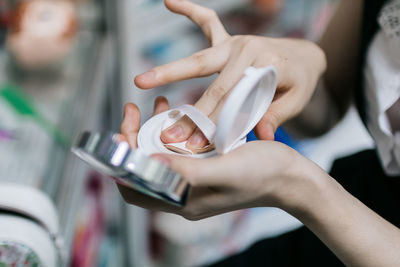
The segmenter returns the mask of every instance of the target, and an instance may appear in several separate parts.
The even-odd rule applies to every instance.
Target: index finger
[[[196,53],[188,57],[160,66],[156,67],[149,71],[135,77],[135,83],[139,88],[148,89],[164,85],[169,83],[200,77],[208,76],[220,71],[225,65],[229,57],[230,49],[223,46],[217,46],[215,47],[209,48]]]

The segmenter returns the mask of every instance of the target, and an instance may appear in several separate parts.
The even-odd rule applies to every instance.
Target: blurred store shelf
[[[96,212],[82,215],[84,210],[91,210],[97,207],[103,215],[104,221],[99,230],[90,238],[98,240],[94,248],[99,251],[106,249],[108,253],[95,253],[91,263],[101,266],[124,266],[126,257],[123,234],[123,205],[120,197],[113,183],[103,178],[99,179],[102,189],[99,200],[105,203],[99,206],[93,206],[93,201],[87,201],[88,191],[88,182],[93,176],[92,170],[72,155],[69,148],[78,133],[85,130],[93,130],[100,131],[111,126],[112,116],[121,113],[120,106],[111,107],[119,96],[118,88],[113,88],[117,83],[116,57],[117,43],[110,20],[114,21],[116,15],[104,10],[109,1],[86,1],[79,7],[80,25],[72,50],[64,60],[51,68],[38,70],[20,68],[8,51],[0,47],[0,85],[1,89],[0,106],[0,128],[1,132],[0,145],[0,182],[25,185],[38,189],[50,198],[55,204],[60,222],[59,229],[62,242],[62,256],[59,266],[72,266],[79,267],[90,266],[87,261],[76,261],[76,246],[82,247],[85,243],[79,243],[78,233],[86,231],[82,222],[82,217],[89,220],[97,220],[88,215],[97,216]],[[54,131],[63,135],[64,143],[60,144]],[[36,114],[40,114],[40,120],[31,114],[26,113],[34,108]],[[88,245],[86,251],[94,249]],[[113,121],[119,121],[119,115]]]
[[[133,5],[131,11],[133,15],[132,21],[130,25],[131,29],[140,31],[135,37],[138,43],[144,45],[156,40],[161,40],[167,37],[171,38],[173,36],[182,34],[186,27],[194,25],[186,18],[172,13],[164,6],[163,1],[140,1]],[[211,0],[198,0],[193,2],[197,3],[215,10],[217,13],[222,14],[236,8],[240,7],[249,2],[249,0],[221,0],[217,1]]]

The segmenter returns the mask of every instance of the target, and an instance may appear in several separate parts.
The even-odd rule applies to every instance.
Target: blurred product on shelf
[[[0,266],[3,267],[13,266],[30,267],[42,267],[43,265],[37,255],[33,250],[26,246],[19,243],[9,242],[0,242]]]
[[[0,2],[0,49],[3,45],[5,40],[7,29],[11,22],[12,17],[11,10],[12,10],[11,5],[11,1],[4,0]]]
[[[76,251],[73,246],[77,245],[82,252],[94,265],[85,266],[125,266],[125,248],[120,233],[124,231],[121,198],[113,183],[101,184],[101,193],[93,194],[94,189],[86,190],[88,167],[82,165],[70,154],[68,141],[83,129],[99,130],[109,124],[109,113],[120,115],[119,105],[106,98],[109,89],[113,89],[113,97],[118,98],[118,86],[111,87],[117,79],[116,60],[117,41],[114,37],[118,17],[116,9],[121,1],[107,0],[0,0],[0,266],[59,267],[72,266],[72,257]],[[59,239],[46,227],[45,222],[29,215],[22,207],[43,208],[43,204],[35,200],[27,201],[24,193],[15,193],[7,198],[12,201],[12,209],[5,209],[2,200],[6,196],[4,192],[12,193],[5,183],[18,187],[26,187],[42,193],[55,208],[59,219],[57,223]],[[82,230],[98,236],[85,243],[73,242],[75,230]],[[83,219],[93,214],[88,225],[90,230],[81,228]],[[61,238],[64,244],[62,251],[57,249]],[[18,202],[21,207],[14,207]],[[100,206],[104,215],[99,212]]]
[[[87,181],[85,192],[85,196],[81,210],[79,212],[78,222],[76,228],[74,240],[74,246],[71,266],[75,267],[96,266],[100,242],[104,229],[104,212],[101,204],[102,190],[102,186],[101,182],[95,173],[92,173]]]
[[[185,34],[181,36],[165,39],[150,43],[144,47],[143,56],[150,60],[152,65],[158,65],[165,64],[174,60],[175,60],[177,55],[190,55],[195,51],[203,49],[208,46],[208,41],[200,34],[196,31],[190,31]]]
[[[6,40],[6,46],[11,52],[18,65],[24,69],[41,69],[60,62],[70,51],[73,45],[77,31],[77,16],[75,6],[71,1],[63,0],[58,1],[46,0],[21,0],[14,9],[10,28]]]
[[[231,12],[222,15],[222,20],[224,21],[229,33],[234,34],[251,34],[272,37],[287,37],[304,38],[313,40],[317,40],[327,24],[334,9],[334,0],[284,0],[280,1],[258,0],[253,0],[254,5],[245,8],[235,9]],[[272,13],[266,14],[260,6],[265,3],[279,2],[277,9]]]
[[[284,0],[252,0],[253,2],[259,10],[260,12],[266,16],[273,16],[279,13],[283,5]]]
[[[6,181],[16,183],[20,183],[33,186],[39,189],[43,184],[44,175],[47,168],[47,158],[50,152],[52,142],[51,137],[32,120],[27,116],[21,116],[17,110],[5,98],[0,96],[0,175],[0,181]]]
[[[59,235],[59,221],[56,208],[48,196],[39,190],[25,185],[0,182],[0,217],[0,267],[4,266],[49,267],[56,266],[61,259],[60,257],[63,253],[62,240]]]
[[[42,129],[60,145],[67,148],[69,143],[67,137],[63,134],[59,128],[54,125],[47,119],[41,114],[35,106],[33,102],[23,91],[19,89],[15,85],[7,84],[0,87],[0,98],[3,98],[13,109],[18,115],[23,116],[29,117],[31,119]]]
[[[114,201],[115,194],[109,192],[115,185],[96,172],[89,172],[85,188],[85,195],[78,213],[78,221],[75,230],[73,246],[72,258],[70,266],[73,267],[112,266],[122,266],[118,257],[118,245],[121,244],[118,227],[118,221],[121,216],[118,212],[118,202]]]

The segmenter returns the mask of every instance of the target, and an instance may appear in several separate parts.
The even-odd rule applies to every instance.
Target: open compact
[[[156,153],[181,154],[198,158],[205,158],[226,153],[245,143],[247,134],[256,126],[267,110],[273,99],[277,84],[277,76],[275,68],[272,66],[261,68],[250,67],[246,69],[243,77],[232,90],[225,102],[219,116],[217,124],[211,121],[208,117],[191,105],[184,105],[172,110],[161,113],[148,120],[141,128],[138,135],[138,146],[145,154],[150,155]],[[186,148],[186,141],[179,143],[164,144],[160,138],[161,132],[182,118],[184,116],[189,117],[201,131],[208,140],[210,145],[197,153]]]
[[[120,183],[148,195],[179,206],[183,206],[190,186],[180,175],[150,156],[156,153],[164,153],[188,156],[198,158],[205,158],[227,153],[245,143],[247,134],[252,130],[261,119],[267,110],[273,99],[277,84],[277,75],[274,66],[261,68],[248,67],[242,78],[231,91],[224,104],[216,124],[193,106],[186,105],[158,114],[147,121],[141,128],[138,135],[138,149],[129,148],[128,143],[118,141],[118,135],[110,133],[103,134],[86,132],[80,135],[72,151],[82,159],[102,172],[111,176]],[[197,126],[208,140],[209,146],[196,153],[186,148],[186,142],[165,144],[160,140],[161,132],[183,117],[188,116]]]

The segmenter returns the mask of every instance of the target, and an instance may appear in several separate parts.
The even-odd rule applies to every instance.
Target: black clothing
[[[400,227],[400,177],[390,177],[385,175],[378,159],[377,153],[373,150],[367,150],[335,161],[330,174],[349,192],[381,216],[398,227]],[[298,267],[303,266],[311,267],[316,266],[343,266],[339,259],[309,230],[305,226],[299,229],[274,238],[266,239],[258,242],[244,252],[212,265],[212,267],[233,267],[274,266],[294,266]]]

